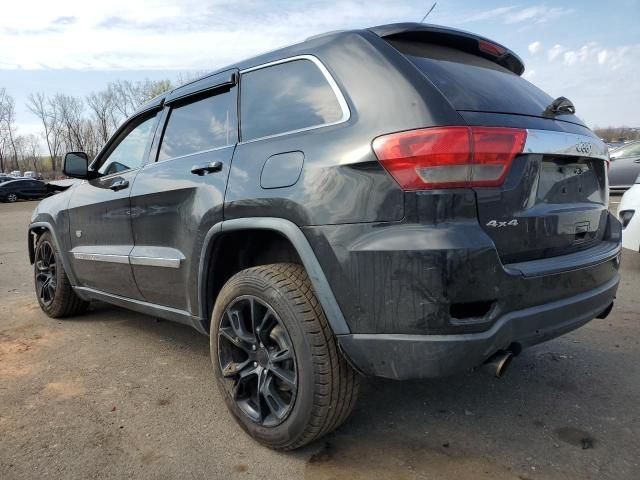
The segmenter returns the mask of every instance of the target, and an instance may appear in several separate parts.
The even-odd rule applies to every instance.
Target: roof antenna
[[[431,7],[424,16],[420,22],[420,23],[424,23],[425,20],[434,9],[437,4],[437,1],[435,1]]]

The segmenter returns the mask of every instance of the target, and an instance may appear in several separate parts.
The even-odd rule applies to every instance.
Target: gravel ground
[[[188,327],[104,305],[94,305],[88,315],[62,321],[51,320],[40,311],[32,291],[31,271],[26,252],[26,227],[35,202],[0,204],[0,479],[37,478],[126,478],[149,479],[207,478],[410,479],[640,479],[640,255],[624,253],[621,286],[613,314],[605,320],[596,320],[573,333],[521,353],[503,379],[495,379],[478,372],[439,380],[401,383],[365,378],[358,404],[349,421],[335,433],[292,454],[269,451],[246,436],[232,420],[214,386],[208,354],[208,339]]]

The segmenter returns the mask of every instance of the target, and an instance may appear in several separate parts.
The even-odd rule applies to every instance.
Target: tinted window
[[[236,113],[237,109],[234,91],[229,91],[172,109],[168,121],[163,138],[158,161],[233,144],[237,141],[237,126]]]
[[[297,60],[259,69],[242,75],[241,92],[241,126],[243,141],[339,121],[342,117],[342,111],[334,92],[319,68],[310,60]]]
[[[127,134],[107,156],[98,170],[102,175],[107,175],[131,169],[139,168],[144,163],[144,154],[152,133],[152,127],[154,126],[155,116],[143,121]]]
[[[438,45],[403,41],[391,41],[392,45],[402,52],[440,91],[457,110],[479,111],[522,114],[539,116],[554,99],[524,79],[503,67],[487,59],[458,50]],[[577,120],[568,115],[562,118],[571,121]]]

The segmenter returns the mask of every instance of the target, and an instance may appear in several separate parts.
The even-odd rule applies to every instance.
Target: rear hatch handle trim
[[[558,155],[598,158],[609,162],[609,155],[608,148],[604,142],[597,138],[591,136],[546,130],[527,129],[527,136],[524,148],[522,153],[529,154]]]

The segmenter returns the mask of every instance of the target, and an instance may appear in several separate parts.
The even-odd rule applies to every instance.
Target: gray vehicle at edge
[[[619,281],[621,225],[608,211],[607,148],[576,116],[568,99],[553,99],[520,77],[525,67],[514,53],[492,41],[465,32],[424,24],[393,24],[363,30],[329,33],[243,62],[188,83],[149,102],[124,123],[90,165],[82,152],[66,154],[65,174],[84,180],[38,205],[29,228],[28,243],[39,304],[52,317],[80,314],[95,299],[192,326],[210,338],[214,376],[231,413],[250,435],[272,448],[295,449],[337,428],[349,415],[358,394],[359,374],[397,379],[428,378],[453,374],[488,363],[497,375],[520,350],[570,331],[611,311]]]

